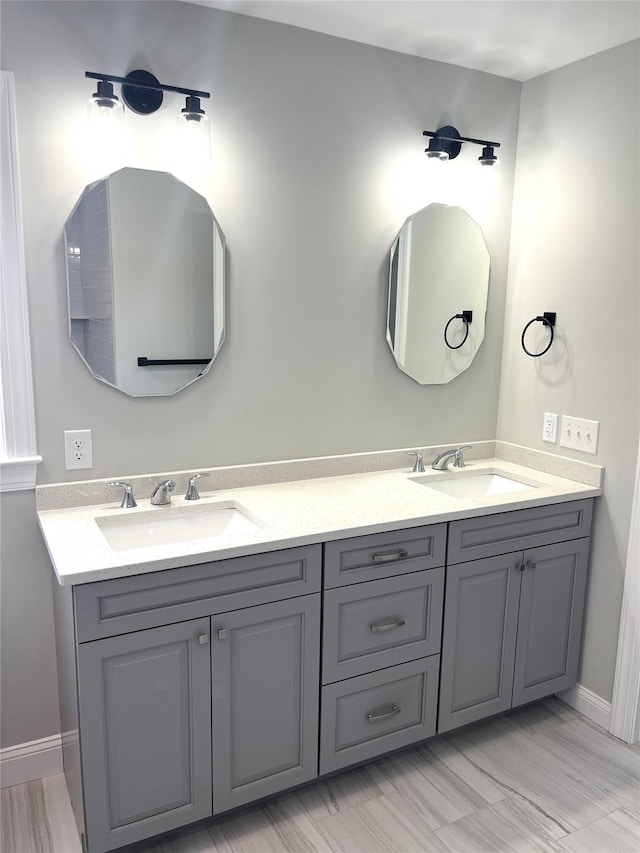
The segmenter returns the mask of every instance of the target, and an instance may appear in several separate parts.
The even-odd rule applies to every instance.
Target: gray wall
[[[2,2],[2,66],[15,73],[38,441],[40,483],[437,443],[489,439],[495,434],[520,83],[241,16],[173,2]],[[213,170],[193,186],[207,196],[228,241],[228,338],[209,375],[173,398],[131,399],[92,379],[67,339],[63,225],[85,185],[109,170],[85,140],[86,102],[93,90],[85,69],[123,74],[135,67],[149,68],[161,81],[212,90]],[[477,152],[472,149],[459,159],[450,204],[464,199],[484,225],[493,261],[487,337],[472,369],[446,386],[423,388],[398,371],[385,341],[386,274],[389,248],[405,218],[430,201],[421,132],[454,121],[464,134],[501,139],[504,152],[500,191],[489,203],[467,178]],[[10,615],[2,623],[2,746],[38,738],[58,730],[53,673],[49,567],[34,524],[33,496],[1,497],[3,604]],[[172,163],[162,147],[184,102],[169,95],[163,111],[151,117],[125,116],[132,141],[128,165],[180,172],[185,163]],[[62,431],[72,428],[93,429],[93,471],[65,472]],[[27,644],[42,666],[27,671],[15,654]]]
[[[63,469],[63,429],[92,428],[94,467],[83,478],[379,449],[495,436],[503,312],[520,84],[511,81],[247,17],[171,2],[3,3],[2,62],[15,73],[36,400],[40,483],[79,479]],[[133,65],[149,67],[159,79],[212,89],[213,175],[201,182],[227,239],[229,258],[228,338],[209,375],[174,398],[135,401],[94,381],[67,341],[62,227],[85,184],[101,175],[105,163],[93,161],[84,143],[85,105],[95,85],[83,77],[86,69],[126,71]],[[468,135],[501,139],[504,150],[501,198],[485,224],[494,262],[487,338],[473,369],[447,387],[423,388],[397,370],[384,338],[388,250],[405,217],[428,200],[421,132],[454,118]],[[173,166],[162,154],[162,134],[172,132],[183,99],[170,97],[158,117],[125,116],[136,142],[133,165]],[[40,98],[44,67],[52,98]],[[464,154],[472,161],[479,153],[471,148]]]
[[[52,574],[43,540],[36,520],[34,491],[4,493],[0,499],[0,567],[1,685],[0,743],[4,746],[27,742],[60,733],[58,704],[52,594]]]
[[[602,464],[606,467],[605,492],[596,507],[580,683],[607,701],[611,701],[639,433],[640,350],[638,345],[640,258],[638,251],[640,188],[639,158],[640,42],[635,41],[596,55],[523,84],[518,145],[498,438],[516,443]],[[593,457],[541,442],[543,414],[546,410],[601,421],[597,456]],[[548,357],[527,359],[520,349],[520,335],[526,320],[546,310],[557,311],[557,341]],[[616,129],[608,143],[594,127]]]

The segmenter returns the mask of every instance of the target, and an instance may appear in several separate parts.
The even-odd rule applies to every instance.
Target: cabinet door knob
[[[199,635],[198,636],[198,641],[200,645],[205,645],[209,643],[209,634],[201,634]]]
[[[515,568],[521,572],[523,572],[525,568],[525,564],[522,562],[518,561],[515,565]]]
[[[393,705],[390,710],[382,712],[376,713],[371,713],[367,714],[367,720],[370,724],[382,721],[390,718],[400,713],[401,711],[401,707],[397,705]]]
[[[218,635],[218,639],[220,640],[224,640],[228,639],[229,634],[229,630],[225,628],[223,629],[219,629],[217,633]]]

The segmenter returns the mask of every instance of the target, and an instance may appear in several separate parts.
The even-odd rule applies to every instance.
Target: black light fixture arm
[[[84,77],[92,79],[127,85],[133,85],[137,88],[142,88],[157,91],[162,91],[173,92],[199,98],[211,98],[210,92],[194,90],[160,83],[154,84],[150,84],[137,81],[133,81],[129,78],[112,75],[86,71]]]
[[[461,136],[450,136],[444,135],[437,131],[433,132],[424,130],[423,135],[433,138],[436,138],[452,142],[470,142],[478,145],[496,148],[501,146],[499,142],[484,140]]]

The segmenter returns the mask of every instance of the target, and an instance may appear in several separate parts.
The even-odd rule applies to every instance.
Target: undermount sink
[[[462,499],[476,499],[535,489],[536,485],[497,473],[480,473],[470,472],[456,474],[452,473],[441,479],[435,479],[430,476],[418,478],[411,478],[414,482],[452,497]]]
[[[227,501],[190,507],[169,508],[128,515],[108,516],[96,518],[96,522],[102,534],[111,548],[118,551],[165,545],[194,540],[215,538],[224,535],[258,529],[260,525],[251,519],[246,510],[236,503]]]

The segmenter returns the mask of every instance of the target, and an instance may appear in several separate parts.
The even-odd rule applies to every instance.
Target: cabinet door
[[[209,816],[212,810],[211,785],[210,663],[209,618],[152,629],[84,644],[77,651],[81,750],[85,800],[87,847],[94,853],[107,851]]]
[[[314,594],[296,599],[244,609],[212,618],[212,646],[214,813],[218,813],[317,777],[320,607],[320,594]]]
[[[451,566],[447,570],[439,707],[438,731],[443,732],[508,709],[511,705],[520,580],[519,564],[523,556],[521,552]]]
[[[513,706],[523,704],[571,687],[576,684],[585,594],[589,539],[583,539],[524,551],[524,568],[522,578],[513,691]]]

